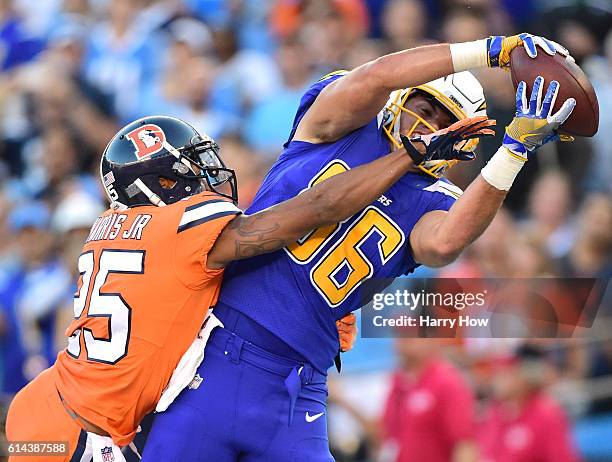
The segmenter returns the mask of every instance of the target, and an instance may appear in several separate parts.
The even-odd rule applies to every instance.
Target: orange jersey
[[[80,275],[75,300],[75,318],[66,331],[69,340],[67,349],[59,354],[54,369],[57,389],[69,407],[81,417],[107,431],[117,445],[124,446],[131,441],[142,418],[153,410],[181,357],[196,337],[210,306],[216,302],[222,279],[222,269],[208,269],[206,265],[207,255],[224,227],[241,211],[230,202],[214,193],[206,192],[164,207],[147,206],[131,208],[125,211],[106,211],[94,224],[78,262]]]

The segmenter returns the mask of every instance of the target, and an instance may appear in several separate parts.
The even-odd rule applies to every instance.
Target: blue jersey
[[[417,266],[409,247],[409,235],[417,221],[428,211],[449,209],[462,190],[444,180],[437,180],[423,174],[409,173],[404,176],[382,196],[363,210],[341,223],[314,230],[283,250],[233,263],[226,270],[218,302],[244,314],[280,338],[319,370],[324,371],[330,367],[339,349],[339,342],[335,321],[365,304],[359,288],[368,277],[391,278],[412,272]],[[315,144],[291,140],[299,122],[324,87],[343,75],[337,74],[323,79],[312,86],[302,98],[289,140],[280,156],[269,172],[247,213],[253,213],[296,196],[305,189],[331,176],[374,160],[390,151],[390,144],[377,119],[332,143]],[[372,175],[383,174],[372,170]]]

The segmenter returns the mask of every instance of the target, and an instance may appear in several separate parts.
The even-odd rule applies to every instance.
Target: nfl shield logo
[[[114,462],[115,458],[113,452],[112,447],[106,447],[102,449],[101,448],[101,453],[103,462]]]
[[[203,380],[203,379],[197,372],[196,374],[188,386],[189,389],[198,389]]]

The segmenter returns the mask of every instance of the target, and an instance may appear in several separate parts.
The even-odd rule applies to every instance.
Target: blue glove
[[[488,63],[489,67],[499,67],[505,69],[509,69],[510,59],[510,53],[517,47],[523,45],[528,55],[534,59],[537,55],[537,47],[543,48],[544,52],[551,56],[559,53],[564,56],[569,56],[568,50],[559,44],[546,38],[525,33],[508,37],[502,36],[492,36],[487,39]]]
[[[516,100],[516,111],[515,118],[506,128],[503,144],[514,156],[526,162],[528,154],[546,143],[557,140],[570,141],[574,138],[564,135],[559,135],[557,129],[565,122],[572,112],[576,104],[575,99],[571,98],[567,99],[556,113],[551,114],[556,99],[559,91],[559,82],[551,81],[542,102],[544,78],[539,75],[535,80],[529,103],[527,102],[525,82],[521,81],[517,87]]]

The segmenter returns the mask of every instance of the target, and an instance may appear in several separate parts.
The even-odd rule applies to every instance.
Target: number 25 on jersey
[[[145,250],[118,250],[104,249],[100,254],[96,273],[95,256],[94,251],[89,251],[80,255],[78,262],[78,268],[82,283],[74,298],[74,321],[67,332],[69,336],[67,352],[71,356],[77,358],[81,357],[81,338],[82,336],[87,360],[109,364],[114,364],[127,355],[129,340],[131,316],[131,309],[119,293],[105,293],[101,291],[110,273],[116,273],[136,275],[144,273]],[[94,333],[93,323],[102,332],[104,323],[95,318],[106,318],[107,334],[96,337]],[[93,287],[90,294],[92,279]]]

